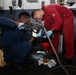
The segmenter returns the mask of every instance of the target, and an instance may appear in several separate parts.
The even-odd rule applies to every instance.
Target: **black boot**
[[[12,69],[16,71],[23,72],[27,72],[27,68],[22,65],[20,65],[15,63],[14,62],[11,66]]]

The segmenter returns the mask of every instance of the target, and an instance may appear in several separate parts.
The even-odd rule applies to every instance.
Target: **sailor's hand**
[[[51,30],[47,31],[47,35],[48,36],[44,35],[43,38],[47,38],[47,36],[49,37],[54,33],[52,32],[54,31]]]
[[[18,26],[19,31],[20,30],[25,28],[25,27],[24,23],[19,23]]]
[[[38,34],[36,30],[33,30],[32,35],[34,37],[41,37],[42,33],[42,29],[38,32]]]

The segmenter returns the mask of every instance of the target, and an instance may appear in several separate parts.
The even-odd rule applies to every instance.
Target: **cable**
[[[47,74],[47,75],[51,72],[55,70],[64,66],[66,67],[70,67],[76,69],[76,67],[75,67],[71,65],[65,65],[61,66],[58,66],[50,70]]]

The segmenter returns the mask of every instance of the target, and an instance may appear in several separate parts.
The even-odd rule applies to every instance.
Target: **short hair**
[[[39,9],[35,9],[37,10],[33,10],[31,14],[32,19],[33,17],[35,12],[41,10]]]
[[[22,16],[30,17],[30,14],[28,12],[24,11],[22,12],[18,15],[20,19],[21,15]]]

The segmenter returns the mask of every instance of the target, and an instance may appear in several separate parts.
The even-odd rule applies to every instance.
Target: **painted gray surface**
[[[3,10],[5,11],[0,11],[0,16],[8,17],[8,18],[16,20],[18,19],[18,16],[20,12],[25,11],[29,12],[31,15],[32,10],[14,10],[10,12],[9,10]]]

